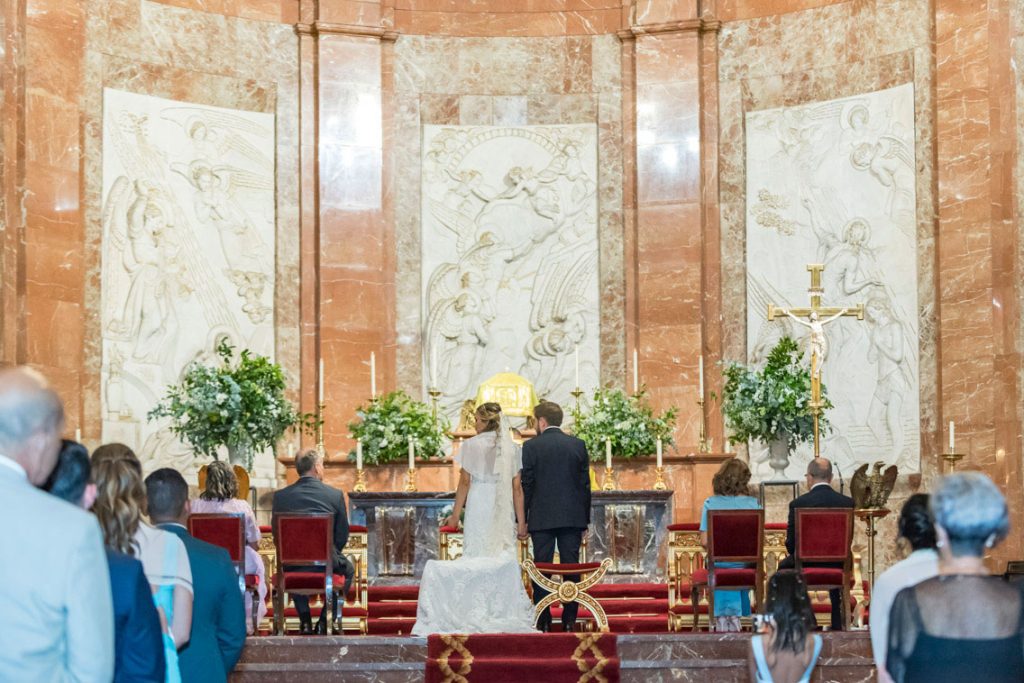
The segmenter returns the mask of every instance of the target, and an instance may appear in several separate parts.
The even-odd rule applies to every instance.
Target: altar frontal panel
[[[747,348],[749,362],[761,363],[779,338],[788,334],[806,349],[808,328],[785,316],[770,323],[766,319],[767,305],[808,306],[810,277],[805,264],[824,263],[822,305],[842,308],[865,304],[865,321],[842,317],[825,325],[828,349],[821,380],[835,407],[826,414],[833,428],[823,437],[821,452],[849,475],[856,463],[880,461],[898,465],[903,473],[919,471],[920,441],[918,284],[915,179],[914,85],[908,84],[840,99],[746,113],[746,181]],[[751,460],[756,479],[771,477],[765,445],[752,443]],[[811,445],[799,449],[786,474],[798,478],[811,455]]]
[[[455,420],[462,401],[476,396],[479,384],[496,373],[510,371],[521,375],[534,384],[537,396],[568,405],[577,382],[574,349],[579,348],[579,384],[587,388],[599,385],[599,264],[597,178],[597,130],[594,124],[507,127],[487,126],[424,126],[421,160],[421,195],[423,334],[423,375],[425,388],[435,383],[442,392],[443,409]]]

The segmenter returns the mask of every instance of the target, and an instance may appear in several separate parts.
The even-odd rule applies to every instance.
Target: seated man
[[[114,683],[132,681],[136,683],[163,683],[165,679],[165,655],[160,620],[142,564],[139,560],[107,548],[106,553],[109,567],[114,611],[115,654]],[[80,443],[64,439],[56,467],[44,487],[52,494],[84,510],[90,510],[96,497],[96,487],[91,478],[91,465],[87,449]]]
[[[296,457],[295,464],[299,479],[291,485],[274,493],[272,511],[274,519],[281,513],[316,513],[333,515],[333,542],[334,546],[333,573],[344,576],[344,591],[350,592],[354,576],[354,568],[342,552],[347,542],[349,534],[348,520],[340,491],[323,483],[324,472],[322,459],[316,450],[307,450]],[[309,635],[314,631],[311,619],[308,596],[293,594],[292,598],[300,618],[300,633]],[[322,611],[315,629],[316,633],[323,634],[327,633],[326,614]],[[285,567],[289,571],[319,571],[311,567]],[[340,618],[339,601],[335,600],[333,618],[335,622]],[[274,527],[276,534],[276,521]]]
[[[192,537],[186,527],[189,514],[188,486],[181,474],[171,468],[160,468],[145,478],[148,516],[156,526],[179,537],[185,546],[191,568],[194,593],[190,639],[179,651],[179,665],[182,681],[202,683],[224,683],[240,657],[246,638],[246,617],[237,573],[226,550]]]
[[[796,545],[795,516],[796,508],[854,508],[853,499],[835,491],[831,486],[833,475],[832,463],[827,459],[820,457],[809,462],[805,477],[808,492],[790,502],[789,509],[786,545],[789,555],[779,563],[779,569],[790,569],[795,567],[794,553]],[[840,608],[842,600],[842,591],[835,589],[829,591],[831,604],[831,624],[833,630],[841,630],[843,627]],[[841,567],[843,565],[821,565]]]

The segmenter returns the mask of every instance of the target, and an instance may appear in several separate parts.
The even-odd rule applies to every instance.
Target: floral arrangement
[[[246,467],[251,470],[254,454],[275,446],[285,430],[299,428],[312,433],[318,425],[318,418],[312,413],[298,413],[293,405],[285,396],[285,381],[281,366],[264,357],[243,349],[235,363],[234,347],[223,340],[215,349],[222,362],[215,367],[194,362],[187,370],[180,384],[168,387],[166,395],[148,414],[149,419],[170,418],[170,430],[193,448],[196,453],[217,459],[219,446],[227,446],[232,463],[243,459]]]
[[[730,432],[729,441],[733,444],[756,440],[766,443],[785,434],[791,451],[799,443],[813,439],[813,418],[810,410],[811,390],[810,370],[802,364],[802,354],[796,342],[788,337],[783,337],[770,352],[763,368],[759,369],[733,362],[728,364],[723,373],[722,413]],[[824,384],[821,388],[823,408],[832,408],[832,403],[827,399]],[[820,427],[825,430],[828,424],[823,415],[819,419]]]
[[[678,409],[672,406],[658,416],[646,400],[646,389],[629,396],[623,390],[606,388],[595,391],[589,411],[573,410],[575,435],[586,443],[591,460],[603,461],[605,457],[605,441],[610,438],[613,452],[616,456],[627,458],[651,455],[656,452],[656,443],[659,437],[664,447],[674,445],[673,435]]]
[[[353,437],[362,442],[364,465],[377,465],[408,459],[408,446],[410,439],[414,442],[417,458],[443,457],[443,442],[448,429],[448,422],[442,415],[435,419],[429,407],[424,403],[413,399],[403,391],[399,390],[372,399],[368,406],[358,406],[356,413],[358,419],[348,424]],[[355,449],[349,452],[349,460],[355,460]]]

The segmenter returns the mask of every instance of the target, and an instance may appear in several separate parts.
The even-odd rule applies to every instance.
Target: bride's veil
[[[512,493],[512,483],[521,468],[521,448],[511,439],[512,428],[508,419],[502,411],[496,441],[494,470],[497,480],[496,494],[490,528],[490,541],[487,545],[495,552],[502,552],[515,547],[514,524],[514,509]]]

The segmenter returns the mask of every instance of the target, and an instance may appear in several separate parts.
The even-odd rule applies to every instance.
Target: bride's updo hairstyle
[[[496,431],[499,429],[501,416],[501,408],[498,403],[490,402],[486,402],[477,407],[476,414],[485,424],[481,433],[485,432]]]

